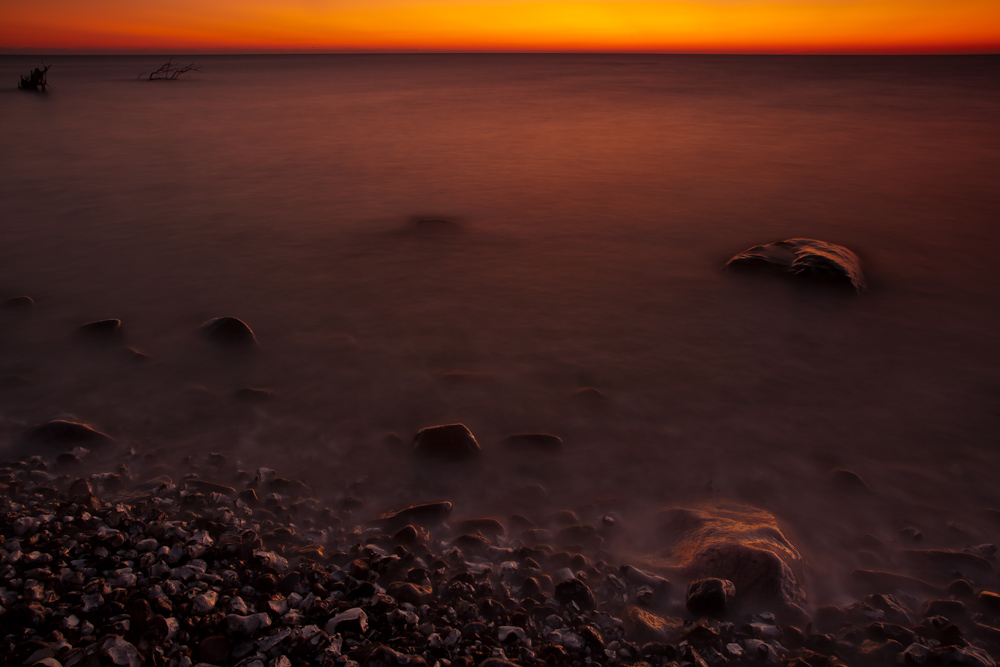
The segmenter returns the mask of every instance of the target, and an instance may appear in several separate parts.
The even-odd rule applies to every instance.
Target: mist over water
[[[370,513],[420,500],[451,499],[458,515],[526,513],[534,517],[567,507],[590,517],[616,511],[635,538],[616,547],[644,547],[644,511],[713,500],[741,501],[772,511],[817,571],[833,579],[855,564],[859,540],[867,531],[891,542],[902,527],[917,527],[928,544],[957,548],[999,539],[986,509],[1000,507],[996,481],[1000,416],[1000,286],[996,264],[1000,202],[1000,57],[470,56],[342,56],[197,57],[205,71],[174,82],[136,82],[159,58],[53,58],[48,95],[15,91],[16,75],[37,65],[32,58],[0,58],[0,125],[0,300],[26,293],[36,300],[31,313],[0,312],[0,372],[30,381],[1,388],[0,436],[7,445],[36,423],[68,413],[168,460],[206,451],[232,451],[252,470],[261,464],[304,477],[323,495],[364,495]],[[723,271],[724,261],[747,246],[805,236],[844,245],[861,256],[871,289],[864,295]],[[466,423],[484,447],[482,461],[460,465],[416,462],[408,444],[419,427],[452,422]],[[219,356],[195,335],[199,324],[220,314],[240,317],[253,328],[263,350],[250,357]],[[73,338],[79,324],[111,316],[122,320],[125,340],[152,358],[137,364],[119,349],[93,348]],[[498,447],[503,436],[544,431],[564,438],[564,453],[534,458]],[[861,475],[872,493],[845,492],[830,475],[841,467]],[[240,387],[272,387],[275,401],[248,405],[232,397]],[[455,222],[424,229],[411,220],[431,216]],[[576,395],[585,386],[603,391],[605,400]]]

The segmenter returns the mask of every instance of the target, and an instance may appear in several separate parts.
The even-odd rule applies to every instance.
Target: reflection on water
[[[0,370],[31,382],[4,392],[3,435],[8,440],[39,420],[70,413],[147,448],[183,452],[236,447],[251,465],[297,468],[332,494],[363,478],[374,506],[449,496],[461,514],[564,507],[637,516],[640,509],[715,498],[753,503],[774,512],[819,564],[824,550],[849,564],[865,531],[890,539],[901,528],[917,526],[931,545],[994,540],[982,509],[1000,505],[993,478],[1000,380],[997,376],[998,285],[993,256],[1000,199],[994,180],[1000,156],[998,58],[788,58],[605,56],[205,57],[203,73],[170,84],[134,81],[151,64],[142,58],[65,58],[53,63],[48,96],[3,95],[0,298],[31,294],[33,312],[1,312]],[[794,237],[820,238],[854,249],[864,261],[872,291],[861,296],[721,271],[726,258],[749,246]],[[415,463],[405,444],[421,426],[452,422],[468,424],[485,449],[480,463],[458,467]],[[194,333],[205,319],[237,315],[255,330],[262,353],[236,359],[215,355]],[[151,356],[148,363],[74,341],[72,331],[86,321],[120,317],[126,342]],[[497,446],[502,437],[544,431],[564,438],[564,453],[528,458]],[[845,493],[831,472],[843,468],[859,474],[874,493]],[[274,401],[240,403],[232,394],[243,387],[273,388]],[[0,79],[24,68],[23,58],[0,59]],[[413,217],[444,218],[453,224],[412,226]]]

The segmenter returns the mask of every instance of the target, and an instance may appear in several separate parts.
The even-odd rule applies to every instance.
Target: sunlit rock
[[[241,320],[235,317],[219,317],[207,321],[200,326],[200,332],[207,339],[221,346],[237,349],[254,349],[259,347],[254,334],[250,327]]]
[[[852,287],[859,292],[865,291],[867,287],[860,260],[855,253],[845,247],[813,239],[795,238],[768,244],[755,246],[736,255],[727,262],[727,269],[752,269],[761,268],[775,270],[796,276],[841,284]]]
[[[481,447],[471,432],[464,424],[452,424],[428,427],[422,429],[415,435],[413,443],[415,451],[420,455],[428,457],[457,460],[473,458],[479,455],[481,451]]]
[[[795,616],[802,616],[801,606],[806,602],[806,593],[802,585],[804,563],[799,553],[782,533],[774,516],[762,510],[743,505],[720,505],[696,509],[670,508],[660,514],[661,536],[668,546],[659,565],[678,570],[690,580],[713,578],[729,580],[735,587],[735,602],[739,605],[762,608]]]

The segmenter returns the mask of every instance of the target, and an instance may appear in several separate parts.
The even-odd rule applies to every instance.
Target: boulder
[[[736,255],[727,262],[726,267],[732,269],[762,269],[773,270],[797,277],[806,278],[848,286],[859,292],[865,291],[867,287],[860,260],[855,253],[845,247],[818,240],[802,238],[794,238],[763,245],[754,246]]]
[[[200,326],[200,332],[207,339],[218,345],[235,349],[255,349],[259,347],[254,334],[248,325],[237,317],[218,317],[207,321]]]
[[[749,611],[769,610],[800,621],[805,615],[800,606],[806,602],[806,593],[802,585],[804,563],[799,553],[782,533],[774,516],[765,511],[745,505],[725,504],[694,509],[670,508],[660,513],[660,535],[669,546],[656,565],[670,568],[691,580],[710,579],[728,580],[735,588],[734,604]]]
[[[481,447],[469,429],[462,423],[427,427],[417,432],[413,441],[414,449],[418,454],[426,457],[459,460],[477,457],[481,451]]]

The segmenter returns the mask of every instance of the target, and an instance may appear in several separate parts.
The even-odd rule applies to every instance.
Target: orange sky
[[[0,26],[0,49],[11,52],[45,49],[67,52],[148,52],[420,50],[530,51],[593,50],[604,51],[723,52],[1000,52],[1000,0],[537,0],[175,0],[155,3],[148,0],[48,0],[44,3],[7,0]]]

